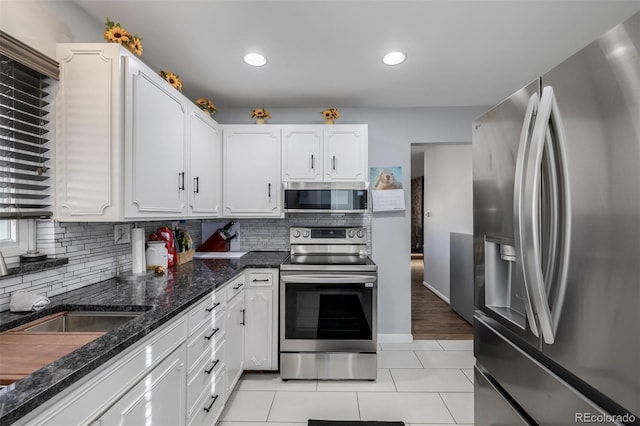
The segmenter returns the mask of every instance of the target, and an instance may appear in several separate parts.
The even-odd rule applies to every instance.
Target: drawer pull
[[[209,370],[205,370],[206,375],[207,374],[211,374],[211,373],[217,365],[219,362],[219,360],[215,360],[214,362],[213,360],[213,364],[212,366]]]
[[[219,328],[215,328],[209,336],[205,336],[203,337],[207,340],[210,340],[219,330]]]
[[[204,309],[208,312],[212,312],[216,307],[220,305],[220,302],[217,302],[216,304],[215,302],[211,308],[206,308]]]
[[[219,395],[214,395],[216,396],[212,396],[213,399],[209,407],[204,408],[204,411],[208,413],[211,409],[215,403],[218,398]]]
[[[244,284],[245,283],[241,283],[236,286],[233,287],[232,286],[233,290],[237,290],[243,286]]]
[[[253,279],[253,282],[267,282],[271,281],[267,278],[265,279]]]

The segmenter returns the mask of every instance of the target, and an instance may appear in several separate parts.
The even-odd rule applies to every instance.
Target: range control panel
[[[366,228],[362,227],[290,227],[290,244],[366,244],[366,239],[367,235]]]

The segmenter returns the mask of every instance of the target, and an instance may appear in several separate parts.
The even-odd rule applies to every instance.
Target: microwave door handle
[[[522,230],[520,234],[523,266],[529,279],[532,301],[537,314],[544,342],[549,345],[554,343],[567,281],[570,233],[570,207],[564,132],[562,122],[552,88],[544,87],[542,94],[539,111],[533,131],[530,154],[528,155],[523,188],[525,193],[521,200],[521,210],[524,216]],[[553,120],[554,134],[558,141],[558,157],[555,161],[560,168],[552,177],[557,180],[551,185],[561,185],[559,198],[551,199],[553,203],[561,202],[563,206],[553,205],[552,210],[562,209],[562,218],[554,217],[560,223],[552,225],[561,241],[562,248],[559,254],[561,258],[557,284],[558,290],[553,312],[550,307],[542,269],[540,231],[540,200],[541,170],[544,146],[551,136],[550,120]]]
[[[530,291],[526,274],[523,265],[523,256],[520,235],[523,231],[522,222],[522,199],[524,191],[523,187],[524,183],[524,168],[530,145],[534,121],[539,105],[539,98],[538,93],[534,93],[529,99],[523,123],[516,161],[514,184],[514,226],[516,247],[519,251],[516,261],[516,265],[522,270],[525,290],[525,311],[531,332],[534,336],[539,337],[539,332],[534,314],[532,309]]]
[[[373,283],[377,280],[374,276],[352,275],[339,276],[331,275],[326,276],[318,274],[311,275],[297,275],[281,276],[281,280],[283,283],[320,284],[354,284]]]

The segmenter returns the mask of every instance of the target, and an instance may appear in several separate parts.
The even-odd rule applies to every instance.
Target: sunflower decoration
[[[203,110],[207,112],[211,115],[214,115],[217,111],[217,110],[215,106],[212,101],[212,100],[205,98],[198,98],[195,103]]]
[[[160,76],[165,79],[168,83],[176,89],[180,91],[182,91],[182,83],[178,75],[167,71],[161,70],[160,72]]]
[[[270,114],[266,108],[258,108],[260,109],[256,109],[252,110],[251,115],[252,118],[256,118],[256,123],[259,124],[264,124],[265,120],[265,119],[269,118],[270,120],[271,116]]]
[[[333,124],[334,120],[335,120],[341,117],[338,110],[339,109],[331,107],[333,108],[328,108],[321,112],[322,113],[325,120],[325,123],[329,124]]]
[[[106,41],[120,44],[139,57],[142,53],[142,44],[141,42],[142,38],[136,34],[132,35],[122,27],[120,23],[116,23],[107,17],[105,24],[104,38]]]

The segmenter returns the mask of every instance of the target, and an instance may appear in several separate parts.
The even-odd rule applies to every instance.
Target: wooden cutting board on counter
[[[51,363],[103,335],[105,332],[80,332],[76,333],[34,332],[8,331],[0,334],[0,385],[8,385],[27,376],[46,365]]]

